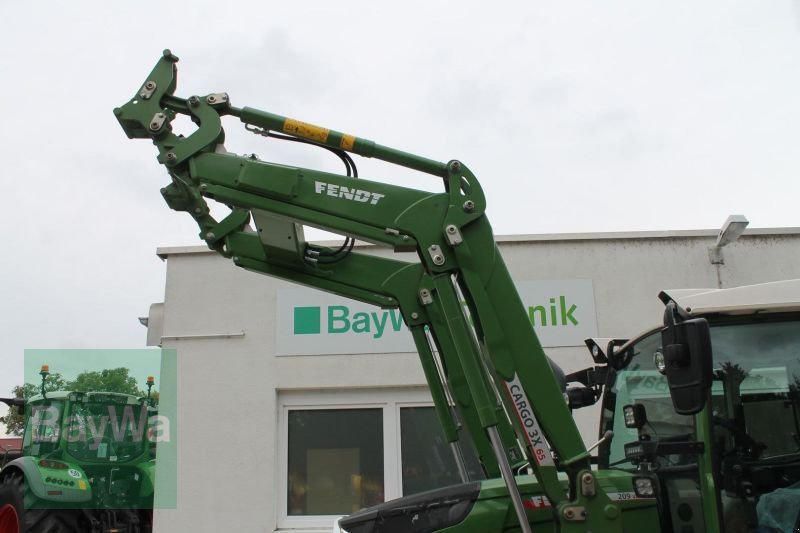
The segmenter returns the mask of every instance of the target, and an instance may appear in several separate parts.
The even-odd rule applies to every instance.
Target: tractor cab
[[[146,532],[151,531],[155,466],[151,423],[156,412],[150,398],[110,392],[46,391],[45,382],[50,370],[43,366],[41,393],[24,401],[25,426],[22,442],[22,455],[2,467],[0,478],[0,531],[57,531]]]
[[[26,406],[26,425],[23,441],[23,452],[27,455],[39,456],[45,454],[64,456],[77,461],[97,464],[126,462],[137,459],[147,450],[148,420],[152,408],[135,396],[113,393],[97,393],[63,392],[59,391],[33,397]]]
[[[676,384],[670,365],[670,341],[665,343],[664,327],[653,328],[621,346],[609,357],[600,431],[604,435],[613,430],[613,437],[603,442],[599,450],[599,467],[635,471],[650,477],[664,504],[663,531],[712,530],[720,521],[727,531],[788,531],[800,526],[800,316],[800,280],[733,289],[705,291],[667,291],[665,300],[676,302],[693,317],[707,320],[711,352],[691,364],[697,366],[697,379]],[[691,386],[697,386],[696,409],[683,409],[679,400]],[[707,385],[702,384],[703,365],[708,367]]]
[[[152,496],[152,471],[149,421],[154,409],[145,401],[135,396],[125,394],[98,392],[87,393],[59,391],[33,397],[26,405],[26,424],[23,440],[23,457],[34,458],[34,463],[41,470],[66,470],[73,479],[41,474],[46,486],[48,479],[59,481],[71,490],[85,490],[86,494],[77,493],[72,495],[62,490],[64,503],[74,503],[77,496],[89,497],[93,507],[147,507]],[[45,491],[47,498],[42,498],[41,505],[59,503],[50,491]]]

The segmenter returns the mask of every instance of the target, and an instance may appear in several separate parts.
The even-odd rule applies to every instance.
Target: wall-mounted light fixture
[[[712,264],[720,265],[725,263],[722,253],[723,247],[736,241],[743,232],[749,223],[745,216],[741,215],[730,215],[726,220],[719,233],[716,241],[713,247],[709,248],[709,257]]]

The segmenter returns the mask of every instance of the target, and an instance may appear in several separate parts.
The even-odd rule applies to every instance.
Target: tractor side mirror
[[[693,318],[673,301],[669,301],[666,307],[662,332],[663,358],[657,356],[656,366],[666,375],[674,408],[677,413],[684,415],[696,414],[705,407],[713,377],[713,366],[709,324],[704,318]]]

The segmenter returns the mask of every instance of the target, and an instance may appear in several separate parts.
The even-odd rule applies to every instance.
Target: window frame
[[[382,409],[383,423],[384,499],[388,501],[402,496],[402,455],[400,433],[400,409],[408,407],[434,407],[428,388],[423,387],[394,389],[346,389],[287,391],[278,391],[277,450],[275,484],[277,530],[321,530],[330,531],[336,519],[343,515],[314,515],[300,516],[288,514],[288,445],[289,411],[298,410]]]

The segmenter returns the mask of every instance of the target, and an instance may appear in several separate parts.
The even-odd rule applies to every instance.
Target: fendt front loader
[[[234,108],[227,93],[175,97],[178,58],[167,50],[132,99],[113,111],[128,137],[152,140],[172,181],[160,191],[170,208],[193,216],[207,245],[240,267],[382,307],[399,309],[412,334],[443,431],[454,452],[463,483],[388,502],[342,519],[339,525],[350,533],[397,532],[485,532],[518,531],[605,532],[690,531],[662,511],[683,497],[683,491],[663,492],[658,470],[621,468],[609,463],[597,470],[569,411],[598,399],[604,364],[572,378],[585,384],[566,390],[564,376],[545,356],[497,247],[486,214],[486,200],[478,180],[462,161],[440,162],[390,148],[359,137],[249,107]],[[702,529],[721,532],[715,465],[709,460],[711,418],[706,405],[711,383],[708,324],[669,302],[664,334],[667,375],[675,407],[695,420],[688,437],[674,446],[689,458],[684,465],[687,478],[698,487],[691,499],[702,511]],[[222,116],[238,117],[248,130],[264,136],[307,143],[330,150],[344,161],[347,176],[262,161],[255,155],[237,155],[225,150]],[[358,178],[350,152],[423,172],[442,184],[442,192],[428,192]],[[384,245],[398,252],[415,252],[417,260],[410,262],[353,251],[354,239]],[[328,248],[305,242],[303,226],[320,228],[346,237],[342,247]],[[461,443],[475,448],[487,480],[471,482],[461,459]],[[185,137],[171,128],[178,114],[190,117],[198,129]],[[209,199],[230,208],[220,221],[210,215]],[[614,438],[610,431],[602,434],[600,446]]]

